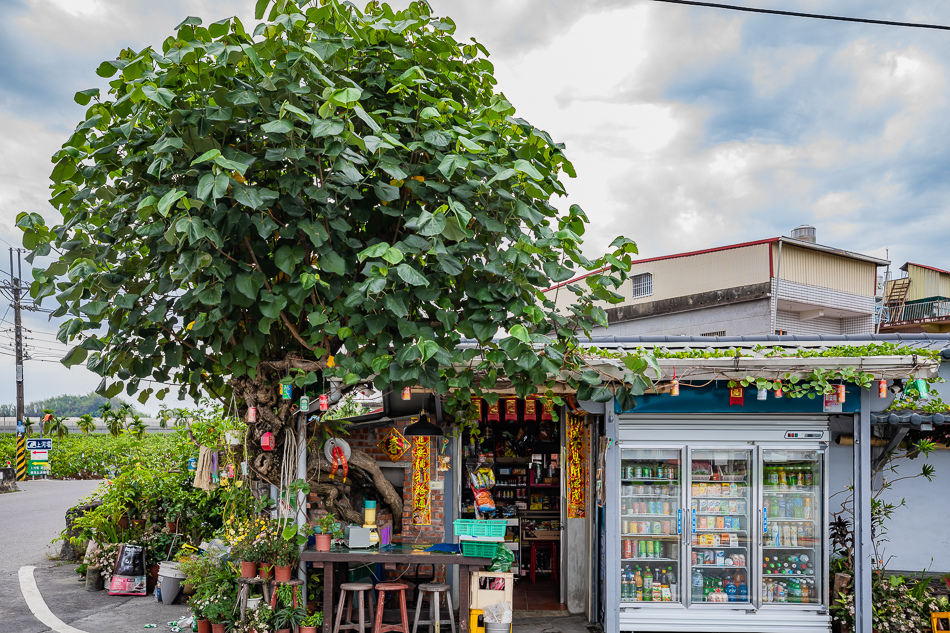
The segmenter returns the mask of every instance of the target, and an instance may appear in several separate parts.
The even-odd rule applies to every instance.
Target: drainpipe
[[[297,458],[297,478],[306,481],[307,477],[307,461],[306,424],[308,413],[302,411],[297,414],[298,453]],[[307,523],[307,495],[298,490],[297,497],[296,523],[299,534]],[[305,582],[302,589],[305,603],[307,594],[305,564],[300,564],[298,568],[298,577]]]
[[[779,238],[778,243],[778,260],[776,274],[774,298],[774,307],[771,314],[771,330],[770,334],[774,334],[777,328],[777,313],[779,289],[781,278],[782,248],[783,242],[782,238]]]

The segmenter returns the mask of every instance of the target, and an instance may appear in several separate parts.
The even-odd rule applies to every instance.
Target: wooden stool
[[[943,624],[939,621],[945,619],[950,620],[950,612],[931,612],[931,620],[932,632],[937,633],[940,631],[945,631],[950,630],[950,626],[944,628]]]
[[[364,594],[373,590],[373,585],[369,583],[341,583],[340,588],[340,596],[333,633],[338,633],[342,630],[354,629],[362,633],[366,633],[365,627],[373,622],[372,596],[367,596],[367,602],[369,609],[369,619],[365,618],[364,603]],[[358,604],[358,623],[352,620],[354,593]],[[346,623],[341,623],[344,605],[349,594],[350,599],[347,606],[347,619]]]
[[[440,626],[442,622],[450,622],[451,633],[456,632],[453,612],[449,594],[450,588],[449,584],[435,583],[423,583],[418,586],[418,593],[416,609],[412,633],[416,633],[419,624],[428,624],[430,633],[440,633]],[[429,595],[429,620],[420,620],[422,602],[427,593]],[[440,600],[443,594],[446,598],[446,604],[449,620],[440,620]]]
[[[530,549],[530,574],[531,582],[535,584],[536,564],[536,548],[543,547],[543,548],[550,547],[552,551],[550,561],[550,570],[551,576],[554,582],[558,581],[557,541],[532,541]]]
[[[378,594],[376,615],[373,633],[385,633],[391,631],[399,631],[402,633],[409,633],[405,591],[409,588],[407,584],[394,582],[383,582],[375,584],[375,588]],[[398,592],[398,597],[401,616],[401,622],[397,624],[382,624],[385,598],[387,592]]]

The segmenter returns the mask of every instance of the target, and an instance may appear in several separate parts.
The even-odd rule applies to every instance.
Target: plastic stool
[[[931,624],[933,633],[938,633],[942,631],[950,630],[950,629],[944,629],[942,623],[939,621],[945,619],[950,620],[950,612],[931,612]]]
[[[417,629],[420,624],[428,625],[430,633],[440,633],[441,624],[446,621],[450,623],[451,633],[456,633],[453,611],[449,596],[450,586],[442,583],[425,583],[418,585],[418,595],[412,633],[416,633]],[[422,601],[429,594],[429,605],[430,609],[429,620],[420,620]],[[440,620],[440,600],[443,595],[445,596],[449,620]]]
[[[388,582],[382,582],[375,585],[378,594],[376,615],[373,633],[386,633],[390,631],[399,631],[402,633],[410,633],[408,622],[405,591],[408,589],[408,585],[404,583]],[[398,596],[401,618],[401,622],[396,624],[383,624],[384,603],[387,592],[397,592]]]
[[[552,551],[550,561],[551,570],[550,571],[553,582],[558,582],[557,541],[532,541],[530,548],[530,574],[531,582],[535,584],[536,578],[536,548],[543,548],[550,547]]]
[[[365,618],[364,603],[364,594],[371,591],[374,586],[370,583],[341,583],[340,588],[340,596],[333,633],[338,633],[342,630],[356,629],[361,633],[366,633],[366,625],[372,626],[373,620],[372,596],[368,596],[367,600],[369,611],[369,619]],[[358,622],[353,622],[352,615],[354,596],[358,603]],[[342,623],[343,608],[348,594],[350,598],[347,608],[347,621]]]

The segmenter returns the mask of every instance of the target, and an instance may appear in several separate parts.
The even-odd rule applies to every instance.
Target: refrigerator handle
[[[682,534],[682,508],[678,508],[677,511],[677,534]]]
[[[691,530],[692,534],[696,534],[696,511],[695,509],[691,509]]]
[[[763,534],[768,535],[768,517],[766,513],[760,509],[759,512],[761,518],[761,522],[763,527]]]

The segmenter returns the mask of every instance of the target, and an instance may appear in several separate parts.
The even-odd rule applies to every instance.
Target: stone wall
[[[15,469],[11,467],[0,468],[0,493],[5,492],[10,492],[19,490],[16,481]]]

